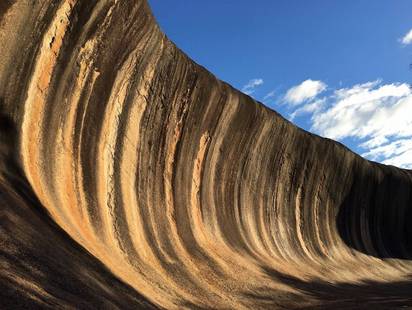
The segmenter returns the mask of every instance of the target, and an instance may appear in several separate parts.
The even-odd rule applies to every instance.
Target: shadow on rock
[[[337,219],[338,232],[343,241],[350,247],[365,254],[384,259],[388,258],[405,259],[411,260],[412,256],[412,171],[397,169],[393,167],[377,164],[380,170],[373,170],[384,172],[380,175],[373,174],[365,168],[357,173],[349,193],[340,208]]]
[[[255,299],[257,303],[262,303],[275,305],[279,304],[284,306],[288,309],[397,309],[412,309],[412,274],[405,281],[388,282],[365,281],[361,283],[331,283],[324,281],[313,281],[307,282],[297,278],[284,274],[272,269],[264,268],[265,274],[276,282],[284,284],[297,290],[297,294],[289,293],[281,295],[263,291],[258,294],[252,294],[248,293],[246,297]]]

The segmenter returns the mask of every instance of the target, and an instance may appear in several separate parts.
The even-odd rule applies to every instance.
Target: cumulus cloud
[[[263,84],[264,83],[263,79],[259,79],[261,78],[257,79],[251,79],[247,84],[243,86],[241,91],[246,94],[249,95],[250,95],[255,92],[256,87],[257,87]]]
[[[297,116],[303,115],[309,113],[315,113],[321,110],[324,106],[326,100],[323,98],[324,99],[319,99],[312,102],[310,102],[300,107],[295,110],[290,114],[289,118],[292,122]]]
[[[293,87],[289,89],[284,97],[284,101],[293,106],[297,106],[314,98],[327,89],[327,85],[321,81],[316,81],[309,79],[298,85]]]
[[[369,159],[406,168],[412,168],[412,91],[410,85],[403,83],[384,84],[379,80],[336,90],[329,95],[315,100],[300,107],[291,114],[292,118],[302,114],[311,114],[311,130],[323,136],[338,140],[348,138],[357,143],[359,149],[364,151],[363,156]]]
[[[356,85],[351,88],[339,89],[329,98],[332,102],[328,109],[313,115],[313,129],[321,134],[334,139],[341,139],[347,137],[369,138],[381,139],[393,136],[403,137],[412,134],[412,96],[411,89],[408,84],[392,84],[382,85],[380,81],[376,81],[363,84]]]
[[[411,44],[412,42],[412,28],[404,37],[400,39],[401,43],[405,45]]]

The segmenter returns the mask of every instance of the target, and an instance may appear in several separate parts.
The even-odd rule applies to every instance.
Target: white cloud
[[[264,96],[263,101],[265,101],[274,97],[275,97],[276,91],[274,90],[268,93],[268,94]]]
[[[412,43],[412,29],[401,39],[400,40],[402,44],[407,45]]]
[[[285,102],[289,103],[290,105],[295,106],[303,103],[314,98],[327,89],[327,85],[320,81],[316,81],[309,79],[298,85],[293,87],[289,89],[284,97]]]
[[[363,153],[362,156],[367,157],[373,160],[379,159],[380,157],[389,158],[388,161],[395,156],[403,155],[404,153],[412,150],[412,139],[401,139],[379,145],[368,150],[368,152]]]
[[[360,147],[364,149],[371,149],[380,146],[389,142],[388,138],[380,136],[378,136],[363,142],[365,143],[360,144]]]
[[[255,92],[256,87],[261,85],[264,83],[263,79],[259,79],[261,78],[257,79],[254,79],[250,80],[247,84],[243,86],[241,91],[246,94],[249,95],[250,95]]]
[[[383,163],[388,165],[392,165],[405,168],[408,169],[412,169],[412,149],[410,149],[398,155],[390,158],[384,161],[383,162]]]
[[[292,121],[298,116],[305,114],[318,112],[319,111],[323,108],[326,100],[324,99],[319,99],[312,102],[310,102],[300,107],[295,110],[289,115],[289,119]]]
[[[363,156],[369,159],[406,168],[412,168],[412,91],[410,85],[403,83],[384,84],[379,81],[370,82],[336,90],[330,95],[312,101],[294,110],[291,116],[292,118],[302,114],[311,114],[312,131],[329,138],[340,140],[348,138],[355,142],[360,150],[364,150]]]
[[[376,81],[363,84],[356,85],[351,88],[337,90],[328,100],[332,102],[327,110],[317,113],[313,115],[313,129],[323,135],[333,139],[341,139],[347,137],[368,138],[387,138],[391,136],[403,137],[407,135],[412,135],[412,93],[408,84],[393,84],[381,85],[381,81]]]

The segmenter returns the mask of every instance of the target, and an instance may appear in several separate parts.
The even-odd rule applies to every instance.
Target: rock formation
[[[336,142],[313,135],[296,127],[278,114],[228,85],[191,60],[164,35],[156,23],[145,0],[1,0],[0,5],[0,255],[0,308],[130,309],[151,308],[182,309],[354,309],[391,309],[412,306],[412,172],[367,161]]]

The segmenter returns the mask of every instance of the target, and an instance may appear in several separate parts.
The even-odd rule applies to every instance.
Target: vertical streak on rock
[[[23,166],[29,180],[43,204],[49,206],[54,205],[50,198],[49,189],[45,187],[46,182],[43,175],[43,168],[42,149],[41,132],[46,129],[43,127],[44,109],[46,104],[49,87],[53,72],[65,35],[70,23],[69,17],[76,0],[65,0],[61,2],[59,7],[43,38],[39,53],[36,59],[36,65],[31,77],[31,81],[28,90],[28,95],[24,107],[24,117],[22,127],[21,145]],[[49,210],[56,219],[62,217],[62,223],[70,227],[73,227],[73,217],[69,210],[59,210],[52,208]]]
[[[62,184],[67,190],[63,192],[59,191],[56,192],[56,203],[60,206],[65,206],[72,211],[77,230],[81,232],[79,237],[83,239],[83,242],[88,242],[92,244],[96,242],[96,237],[93,232],[89,229],[92,225],[90,218],[83,208],[85,201],[82,197],[83,189],[78,185],[82,183],[78,181],[80,177],[76,168],[76,156],[66,156],[68,150],[74,150],[73,139],[75,126],[78,115],[78,107],[82,96],[89,97],[90,91],[99,75],[93,68],[92,64],[88,64],[81,62],[80,67],[79,76],[74,87],[72,95],[67,100],[72,103],[68,107],[67,116],[66,120],[59,129],[56,147],[55,162],[50,164],[55,168],[54,173],[54,180],[58,183]],[[66,173],[62,175],[59,174],[60,167],[64,167]]]

